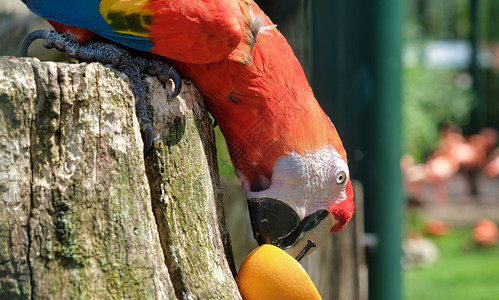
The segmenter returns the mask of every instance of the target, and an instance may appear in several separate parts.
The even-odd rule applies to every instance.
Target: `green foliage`
[[[495,42],[499,39],[499,26],[497,26],[497,21],[499,17],[499,1],[493,0],[483,0],[480,4],[481,27],[482,26],[481,30],[483,34],[483,38],[488,41]]]
[[[447,236],[433,238],[440,251],[440,257],[433,265],[411,269],[405,271],[405,287],[404,291],[406,300],[418,300],[423,299],[432,300],[442,299],[465,300],[473,299],[488,300],[496,299],[499,294],[499,251],[499,247],[483,248],[474,245],[471,240],[471,229],[457,229]]]
[[[217,126],[214,131],[215,131],[216,146],[217,152],[217,156],[219,172],[221,179],[230,179],[235,177],[233,166],[231,161],[225,139],[219,127]]]
[[[451,122],[461,126],[466,125],[472,105],[472,94],[470,88],[470,84],[462,83],[463,77],[466,82],[466,75],[460,74],[455,70],[443,69],[427,69],[419,66],[417,67],[406,67],[404,76],[405,92],[402,109],[404,117],[403,122],[404,144],[405,152],[411,155],[420,161],[430,152],[434,150],[438,143],[438,129],[439,125],[445,122]]]
[[[420,32],[423,33],[425,38],[429,40],[440,39],[460,39],[465,40],[469,39],[470,29],[470,24],[469,20],[471,12],[469,0],[409,0],[407,6],[407,25],[418,27]],[[478,2],[479,16],[478,23],[480,28],[479,29],[482,38],[488,41],[497,41],[499,38],[499,26],[497,26],[497,20],[499,16],[499,1],[493,0],[483,0]]]
[[[470,28],[469,18],[470,12],[470,7],[469,0],[434,0],[430,1],[412,0],[408,4],[408,18],[409,22],[414,22],[421,26],[424,31],[425,37],[429,39],[468,39]]]

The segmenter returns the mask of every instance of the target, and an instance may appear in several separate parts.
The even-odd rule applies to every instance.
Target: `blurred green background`
[[[423,161],[426,156],[438,147],[439,127],[442,123],[455,123],[468,134],[476,133],[485,126],[499,127],[498,85],[499,81],[497,54],[499,31],[497,24],[499,9],[499,2],[486,0],[475,1],[465,0],[454,0],[450,1],[440,0],[413,0],[408,2],[404,28],[404,71],[403,124],[404,152],[412,155],[419,161]],[[472,61],[472,55],[476,55],[476,62]]]

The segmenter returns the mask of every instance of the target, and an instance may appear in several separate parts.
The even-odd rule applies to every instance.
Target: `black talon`
[[[166,83],[170,78],[174,84],[174,88],[172,92],[168,94],[167,99],[170,100],[176,97],[180,92],[182,85],[182,80],[180,76],[174,68],[169,66],[163,61],[150,61],[140,60],[136,63],[142,66],[142,70],[148,74],[154,76],[158,78],[160,82]]]
[[[147,154],[152,148],[154,140],[153,136],[153,132],[151,126],[148,124],[147,124],[141,132],[142,140],[143,138],[144,150],[144,154]]]
[[[35,40],[40,39],[44,39],[52,32],[48,30],[38,30],[28,34],[24,40],[21,47],[21,56],[23,57],[27,57],[28,55],[28,50],[30,46]]]
[[[180,92],[182,85],[182,80],[180,76],[175,69],[171,68],[169,68],[168,74],[169,78],[170,78],[173,80],[175,88],[169,96],[169,99],[172,99],[176,97]]]

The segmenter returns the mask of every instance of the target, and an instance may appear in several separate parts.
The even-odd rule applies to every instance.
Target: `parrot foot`
[[[140,57],[134,57],[126,50],[115,45],[99,42],[92,42],[83,44],[79,44],[75,38],[69,35],[46,30],[40,30],[29,34],[24,41],[21,48],[22,56],[27,56],[28,49],[31,43],[37,39],[44,39],[43,46],[48,49],[54,48],[65,53],[70,57],[85,62],[99,62],[105,65],[110,65],[114,68],[126,74],[129,78],[131,88],[135,98],[136,111],[140,126],[144,145],[144,153],[147,153],[152,147],[153,142],[152,119],[152,112],[149,108],[149,98],[144,83],[142,82],[141,75],[146,74],[156,77],[162,82],[166,82],[171,79],[174,83],[174,89],[171,93],[167,95],[167,99],[171,100],[179,94],[181,89],[181,79],[178,73],[164,61],[154,60],[150,60]]]

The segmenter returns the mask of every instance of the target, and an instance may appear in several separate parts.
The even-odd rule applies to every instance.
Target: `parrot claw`
[[[28,55],[28,51],[29,47],[35,40],[40,39],[45,39],[48,34],[52,31],[46,30],[39,30],[37,31],[31,32],[24,40],[21,47],[21,56],[23,57],[27,57]]]
[[[29,47],[34,40],[39,39],[44,39],[43,46],[48,49],[55,48],[60,51],[65,53],[70,57],[85,62],[99,62],[105,65],[109,65],[118,70],[126,74],[129,78],[132,91],[134,95],[137,115],[140,124],[142,137],[144,142],[144,153],[148,152],[153,144],[152,120],[151,112],[149,108],[149,96],[145,91],[146,89],[141,79],[141,74],[146,74],[156,77],[163,83],[172,80],[174,84],[174,88],[172,92],[167,95],[167,100],[173,99],[180,93],[182,82],[181,78],[177,72],[164,61],[156,60],[150,60],[140,57],[134,57],[126,50],[115,45],[99,42],[92,42],[84,44],[79,44],[76,38],[69,35],[47,30],[41,30],[30,33],[24,40],[21,49],[22,56],[27,56]]]
[[[167,95],[167,99],[171,100],[177,96],[180,92],[182,84],[182,80],[180,76],[174,68],[169,66],[164,62],[160,61],[153,61],[142,59],[143,61],[142,63],[148,64],[147,67],[144,67],[146,74],[157,77],[161,82],[166,82],[171,79],[174,84],[174,88],[172,92]]]
[[[146,124],[141,130],[141,135],[143,140],[144,148],[144,154],[147,154],[152,148],[154,140],[153,135],[152,126],[151,128],[150,124]]]

